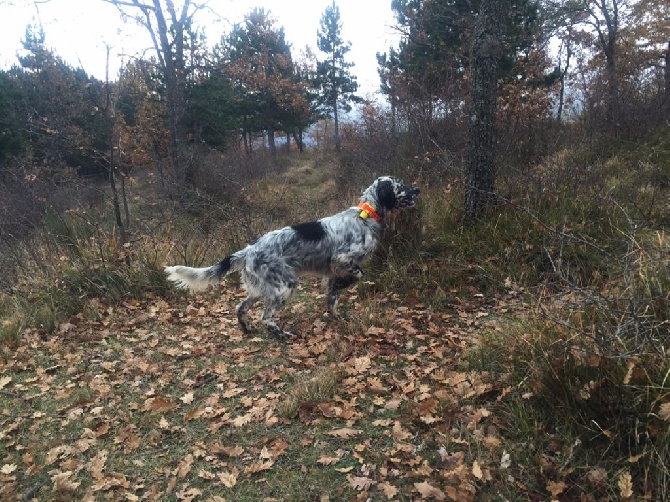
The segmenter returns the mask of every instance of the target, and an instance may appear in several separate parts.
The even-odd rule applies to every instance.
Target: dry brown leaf
[[[366,491],[370,489],[377,482],[367,477],[359,477],[351,475],[348,475],[347,478],[351,487],[352,487],[358,491]]]
[[[363,357],[355,358],[353,364],[354,368],[357,373],[363,373],[367,371],[371,366],[371,361],[370,357],[366,356],[361,356]]]
[[[476,459],[473,463],[472,469],[472,473],[477,479],[481,480],[483,477],[483,473],[480,465]]]
[[[251,422],[252,418],[252,416],[249,412],[248,414],[236,417],[236,418],[232,420],[232,424],[236,427],[241,427]]]
[[[402,402],[402,400],[400,399],[392,399],[388,401],[387,401],[384,407],[386,409],[390,410],[394,410],[398,409],[398,408]]]
[[[215,455],[225,455],[229,457],[238,457],[244,452],[244,448],[238,446],[226,447],[222,446],[216,442],[210,449],[210,452]]]
[[[592,484],[596,485],[603,485],[607,481],[608,475],[607,471],[603,467],[598,467],[593,469],[587,473],[587,477]]]
[[[54,474],[51,478],[53,485],[52,491],[59,492],[72,492],[76,490],[79,486],[81,482],[76,482],[71,479],[73,475],[73,471],[68,471],[60,473]]]
[[[103,422],[94,429],[95,437],[98,438],[105,436],[109,431],[111,427],[111,423],[106,421],[107,422]]]
[[[234,387],[236,388],[229,389],[222,394],[222,397],[227,399],[230,398],[237,396],[237,395],[245,392],[245,389],[240,387]]]
[[[112,472],[112,473],[97,480],[91,487],[93,491],[105,491],[117,488],[123,488],[127,489],[130,485],[129,481],[127,480],[126,476],[120,473]]]
[[[108,454],[108,450],[100,450],[90,461],[87,466],[90,473],[93,478],[97,480],[101,479],[104,475],[105,464],[107,460]]]
[[[409,431],[405,430],[401,425],[399,421],[396,421],[393,426],[392,433],[393,438],[397,441],[403,441],[413,436]]]
[[[237,475],[233,473],[229,472],[224,472],[219,475],[219,479],[223,485],[227,487],[227,488],[231,488],[235,486],[237,481]]]
[[[325,456],[325,455],[320,457],[317,461],[317,463],[324,465],[332,465],[337,463],[342,458],[340,457],[333,457]]]
[[[619,477],[618,481],[618,485],[622,498],[625,499],[632,497],[633,493],[633,488],[631,474],[627,471],[622,473]]]
[[[167,412],[175,409],[178,405],[170,400],[166,398],[156,397],[151,397],[146,400],[142,409],[147,412]]]
[[[284,451],[288,448],[289,444],[284,441],[280,438],[278,438],[271,444],[270,449],[271,458],[275,459],[284,453]]]
[[[387,498],[388,499],[393,499],[398,493],[398,489],[394,486],[387,482],[383,482],[378,485],[378,487],[384,494]]]
[[[47,465],[51,465],[59,458],[61,454],[65,453],[67,451],[67,447],[65,445],[61,445],[53,448],[48,451],[44,463]]]
[[[342,428],[336,429],[331,431],[325,432],[325,434],[336,437],[345,439],[353,437],[360,435],[362,431],[360,430],[349,428]]]
[[[383,384],[379,378],[375,377],[368,377],[367,379],[367,383],[368,387],[371,392],[384,392],[388,390]]]
[[[258,461],[253,463],[245,468],[244,473],[247,474],[252,474],[267,470],[269,470],[273,465],[275,461],[269,460],[264,461]]]
[[[390,425],[391,425],[392,421],[389,419],[377,419],[379,420],[374,420],[372,423],[373,426],[379,426],[386,427]]]
[[[199,418],[203,416],[206,410],[206,408],[201,406],[199,406],[189,411],[185,416],[185,420],[188,422]]]
[[[554,498],[564,492],[567,487],[566,483],[559,481],[557,482],[549,481],[546,486],[546,488],[551,494]]]
[[[670,402],[666,403],[664,403],[660,405],[658,413],[659,418],[660,418],[665,421],[670,421]]]
[[[420,493],[423,498],[434,498],[435,500],[442,501],[446,499],[446,497],[443,491],[427,482],[423,482],[419,483],[414,483],[415,489]]]
[[[15,464],[4,464],[0,469],[0,473],[7,475],[12,474],[17,469],[17,465]]]
[[[191,470],[194,460],[193,454],[188,454],[179,464],[174,474],[178,476],[176,477],[182,478],[186,477]]]
[[[188,392],[183,396],[179,399],[185,404],[190,404],[192,403],[194,399],[194,395],[193,392]]]
[[[0,379],[0,390],[5,388],[4,387],[6,386],[12,381],[12,377],[10,376],[5,376],[1,378]]]
[[[196,475],[200,478],[205,479],[210,481],[216,478],[216,476],[213,472],[204,470],[205,469],[201,469]]]
[[[338,416],[342,412],[341,408],[334,406],[329,403],[321,403],[317,405],[317,409],[322,413],[324,417],[329,418],[333,418]]]

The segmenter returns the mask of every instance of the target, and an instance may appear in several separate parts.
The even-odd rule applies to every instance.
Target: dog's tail
[[[217,264],[209,267],[199,268],[195,268],[184,266],[168,266],[164,268],[167,275],[167,279],[175,283],[177,287],[194,291],[204,291],[211,285],[217,285],[225,275],[241,270],[244,264],[248,247],[225,258]]]

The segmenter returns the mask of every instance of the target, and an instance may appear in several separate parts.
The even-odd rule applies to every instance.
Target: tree
[[[345,57],[350,49],[350,42],[344,42],[340,35],[342,27],[339,8],[333,0],[331,6],[327,7],[320,20],[320,27],[317,33],[317,45],[320,51],[328,55],[325,60],[317,62],[317,72],[319,76],[323,100],[323,107],[327,115],[333,117],[334,123],[336,148],[340,148],[339,125],[339,108],[348,113],[351,109],[350,103],[362,102],[361,98],[355,95],[358,88],[357,80],[349,71],[353,64],[346,61]]]
[[[0,183],[7,177],[4,166],[13,156],[18,155],[22,152],[26,144],[23,125],[21,122],[18,105],[21,101],[21,90],[18,86],[16,75],[5,71],[0,71]]]
[[[254,132],[266,131],[270,150],[275,152],[275,132],[282,130],[287,133],[300,125],[299,117],[308,117],[309,105],[304,84],[301,80],[292,59],[290,47],[285,39],[284,30],[276,28],[274,19],[263,9],[256,8],[246,16],[243,24],[235,26],[223,47],[225,63],[221,71],[230,78],[240,121],[240,126],[247,150],[251,148],[250,134]]]
[[[465,170],[465,220],[471,222],[480,216],[495,203],[496,197],[495,183],[496,179],[495,153],[496,149],[496,104],[498,71],[503,53],[503,28],[507,15],[508,0],[481,0],[479,16],[473,32],[470,62],[470,110],[468,128],[468,149]]]
[[[144,166],[153,162],[159,171],[161,183],[166,180],[163,170],[164,159],[170,150],[171,142],[165,128],[166,104],[160,92],[162,79],[157,76],[155,65],[148,61],[138,60],[130,60],[120,71],[116,87],[116,116],[118,124],[121,149],[121,159],[124,170],[128,171],[137,166]]]
[[[611,127],[617,127],[619,118],[619,78],[617,72],[617,50],[618,40],[628,4],[628,0],[584,0],[584,7],[589,16],[587,23],[596,35],[597,44],[605,58],[605,77],[607,89],[605,108],[605,122]]]
[[[46,171],[62,174],[66,168],[77,168],[80,174],[99,175],[106,171],[100,163],[100,151],[106,147],[105,134],[101,123],[96,118],[96,106],[103,91],[103,83],[89,77],[84,70],[71,67],[46,47],[44,33],[40,28],[28,27],[23,45],[24,51],[19,58],[20,67],[11,70],[20,91],[20,99],[14,104],[19,110],[30,146],[27,150],[29,163]]]
[[[189,70],[186,58],[187,43],[194,16],[203,6],[191,0],[184,0],[179,10],[172,0],[101,0],[116,6],[124,17],[130,17],[147,30],[151,38],[159,66],[164,79],[165,89],[165,98],[167,103],[171,144],[171,155],[179,178],[188,184],[194,184],[196,166],[192,156],[187,152],[188,134],[184,120],[187,107],[186,97]],[[128,14],[139,11],[136,15]]]
[[[108,181],[110,186],[111,195],[116,224],[119,231],[120,241],[121,246],[127,242],[126,225],[129,224],[129,214],[124,181],[122,176],[122,191],[126,220],[125,225],[122,218],[119,197],[116,182],[120,153],[120,139],[118,123],[116,119],[116,100],[109,79],[109,59],[110,47],[107,45],[106,52],[105,83],[104,102],[101,108],[107,142],[107,149],[108,153],[107,160]]]
[[[378,56],[382,81],[382,91],[388,96],[394,108],[406,117],[411,133],[418,137],[419,146],[426,148],[432,147],[432,142],[442,134],[435,126],[453,121],[452,131],[461,129],[461,121],[465,120],[466,112],[464,105],[467,101],[470,84],[468,80],[470,64],[472,38],[479,15],[481,0],[392,0],[392,6],[401,38],[398,48]],[[505,40],[499,68],[500,77],[523,85],[526,80],[522,67],[534,40],[537,11],[534,0],[521,0],[516,2],[508,23],[504,28]],[[430,138],[430,146],[421,143],[423,138]]]
[[[562,50],[559,61],[559,72],[562,90],[566,86],[565,81],[570,69],[569,65],[571,56],[580,48],[585,56],[576,58],[580,65],[583,96],[591,117],[597,119],[604,129],[619,134],[639,130],[640,122],[654,116],[662,119],[664,113],[670,109],[670,7],[667,1],[661,0],[543,0],[548,36],[555,35],[560,40]],[[559,99],[559,114],[563,101]]]

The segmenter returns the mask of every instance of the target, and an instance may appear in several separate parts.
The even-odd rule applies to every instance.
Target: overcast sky
[[[16,54],[25,35],[26,26],[34,21],[40,21],[45,30],[47,46],[55,50],[58,55],[74,66],[80,66],[99,79],[104,79],[106,43],[112,47],[112,75],[116,74],[122,58],[141,53],[152,46],[148,35],[131,23],[123,24],[116,8],[100,0],[0,0],[0,64],[4,69],[16,62]],[[322,13],[333,0],[209,0],[209,11],[202,11],[197,19],[197,25],[204,26],[210,45],[219,40],[222,34],[228,32],[233,23],[240,21],[255,6],[265,7],[277,20],[277,25],[284,27],[287,41],[292,44],[295,53],[307,45],[311,46],[317,55],[321,56],[316,47],[317,31]],[[375,53],[387,51],[390,45],[397,45],[398,38],[393,28],[394,20],[390,6],[391,0],[336,0],[341,13],[343,39],[352,43],[347,59],[356,64],[352,69],[359,82],[359,95],[377,92],[379,85]]]

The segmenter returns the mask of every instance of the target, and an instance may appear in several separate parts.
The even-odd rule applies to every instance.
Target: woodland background
[[[29,26],[15,67],[0,71],[0,422],[2,498],[30,500],[388,500],[670,500],[670,422],[670,242],[665,231],[670,217],[670,6],[663,0],[392,0],[401,42],[377,57],[383,101],[359,97],[335,3],[324,12],[314,52],[292,48],[270,13],[257,8],[218,42],[207,41],[192,16],[204,6],[195,1],[101,0],[116,5],[121,16],[144,27],[154,40],[155,54],[132,61],[102,82],[60,58],[39,26]],[[351,204],[375,176],[394,173],[422,187],[420,207],[390,220],[383,245],[367,268],[365,281],[348,293],[345,321],[333,321],[322,314],[323,292],[307,280],[281,321],[299,335],[287,345],[239,334],[232,319],[240,293],[234,280],[209,295],[188,296],[171,289],[161,272],[165,264],[209,265],[271,228],[328,215]]]

